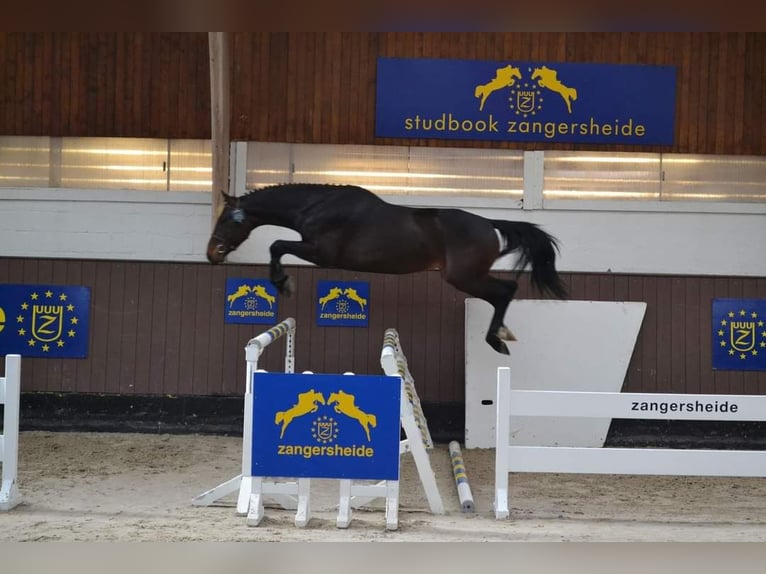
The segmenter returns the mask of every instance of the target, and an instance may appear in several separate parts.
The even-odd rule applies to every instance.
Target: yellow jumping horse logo
[[[297,402],[291,408],[284,411],[278,411],[275,416],[275,424],[282,424],[280,435],[282,439],[286,429],[294,419],[317,411],[319,407],[316,403],[327,404],[321,392],[317,392],[313,389],[303,393],[299,393]]]
[[[375,415],[366,413],[359,408],[355,403],[355,396],[340,390],[330,394],[326,404],[335,404],[334,408],[335,412],[343,414],[358,421],[364,430],[369,442],[371,439],[369,427],[376,428],[377,420]]]
[[[353,288],[346,288],[344,292],[343,292],[345,296],[349,299],[354,301],[358,303],[363,311],[367,303],[367,299],[362,297],[358,294],[357,290]]]
[[[227,296],[227,300],[229,304],[230,308],[237,299],[247,295],[250,291],[250,287],[247,285],[239,285],[236,292]]]
[[[572,114],[571,102],[577,99],[577,90],[563,84],[558,80],[556,71],[545,66],[539,68],[535,68],[530,78],[538,80],[538,85],[557,93],[563,98],[569,113]]]
[[[521,72],[519,68],[509,65],[505,67],[497,69],[495,77],[489,82],[485,84],[476,86],[475,91],[475,97],[480,99],[480,106],[479,110],[482,111],[487,98],[494,92],[503,88],[513,86],[516,79],[522,79]]]
[[[342,289],[338,287],[334,287],[330,289],[328,294],[318,300],[323,310],[326,303],[333,300],[337,299],[344,294]]]
[[[259,284],[260,285],[254,285],[251,289],[251,291],[254,295],[263,299],[269,304],[270,308],[272,308],[274,303],[276,300],[275,296],[272,295],[267,292],[264,286]]]

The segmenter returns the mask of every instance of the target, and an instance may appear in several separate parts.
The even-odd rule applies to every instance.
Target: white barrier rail
[[[265,348],[284,336],[286,341],[285,356],[285,373],[294,373],[294,338],[296,327],[295,318],[288,318],[272,328],[249,340],[245,347],[246,369],[245,381],[243,435],[242,470],[241,474],[199,495],[192,500],[192,505],[207,506],[234,492],[239,491],[237,503],[237,514],[248,515],[251,494],[253,490],[253,478],[249,476],[251,471],[252,453],[252,385],[253,375],[258,369],[258,360]],[[286,508],[293,509],[297,508],[297,500],[289,493],[274,492],[272,498],[277,499],[280,504]],[[301,488],[305,489],[306,485],[300,484]]]
[[[497,398],[495,481],[494,507],[496,520],[509,517],[508,496],[509,472],[522,472],[668,475],[766,477],[766,451],[744,450],[626,448],[590,448],[511,446],[509,442],[511,416],[539,416],[654,419],[673,420],[766,421],[766,395],[696,395],[547,391],[512,390],[510,368],[501,366],[497,371]]]
[[[0,487],[0,511],[8,511],[22,502],[17,483],[18,465],[18,449],[20,406],[20,389],[21,355],[6,355],[5,360],[5,375],[0,378],[0,404],[4,404],[3,427],[3,433],[0,437],[0,462],[2,469]]]

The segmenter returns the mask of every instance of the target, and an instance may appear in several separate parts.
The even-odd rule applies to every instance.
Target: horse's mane
[[[346,184],[318,183],[281,183],[279,184],[273,184],[257,188],[248,189],[246,193],[241,196],[242,199],[262,192],[280,190],[285,192],[312,189],[323,189],[344,188],[359,187],[354,185]]]

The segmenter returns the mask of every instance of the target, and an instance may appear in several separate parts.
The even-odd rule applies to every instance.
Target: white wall
[[[487,217],[537,222],[560,239],[561,245],[560,270],[566,272],[602,272],[766,276],[766,259],[762,254],[766,242],[766,207],[750,204],[696,204],[629,202],[590,204],[583,202],[548,202],[543,209],[522,210],[516,201],[464,198],[452,203]],[[197,192],[152,192],[56,189],[0,189],[0,254],[5,256],[148,260],[205,262],[205,250],[211,228],[210,194]],[[230,256],[230,261],[244,263],[267,263],[268,247],[273,239],[298,237],[294,232],[273,227],[257,229],[241,248]],[[393,202],[411,205],[446,206],[446,198],[416,198],[403,196],[388,199]],[[513,260],[510,255],[496,264],[497,269],[509,268]],[[285,263],[303,263],[295,258],[285,258]]]

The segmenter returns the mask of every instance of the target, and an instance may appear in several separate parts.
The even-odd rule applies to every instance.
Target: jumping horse
[[[486,336],[487,343],[499,353],[510,353],[503,340],[515,340],[514,334],[503,324],[504,315],[518,287],[516,280],[496,278],[488,273],[495,260],[511,252],[517,252],[516,270],[520,272],[531,266],[531,282],[542,294],[564,299],[568,293],[555,267],[557,240],[532,222],[492,220],[459,209],[445,208],[414,208],[391,204],[364,188],[348,185],[308,184],[280,184],[253,190],[237,198],[224,193],[224,203],[207,246],[207,259],[214,264],[222,263],[228,254],[240,246],[254,229],[262,225],[272,225],[292,229],[300,234],[301,240],[275,240],[270,247],[270,280],[282,295],[290,296],[294,289],[292,280],[285,273],[280,260],[287,253],[321,267],[373,273],[404,274],[427,270],[440,270],[445,281],[466,294],[485,300],[495,308]]]

